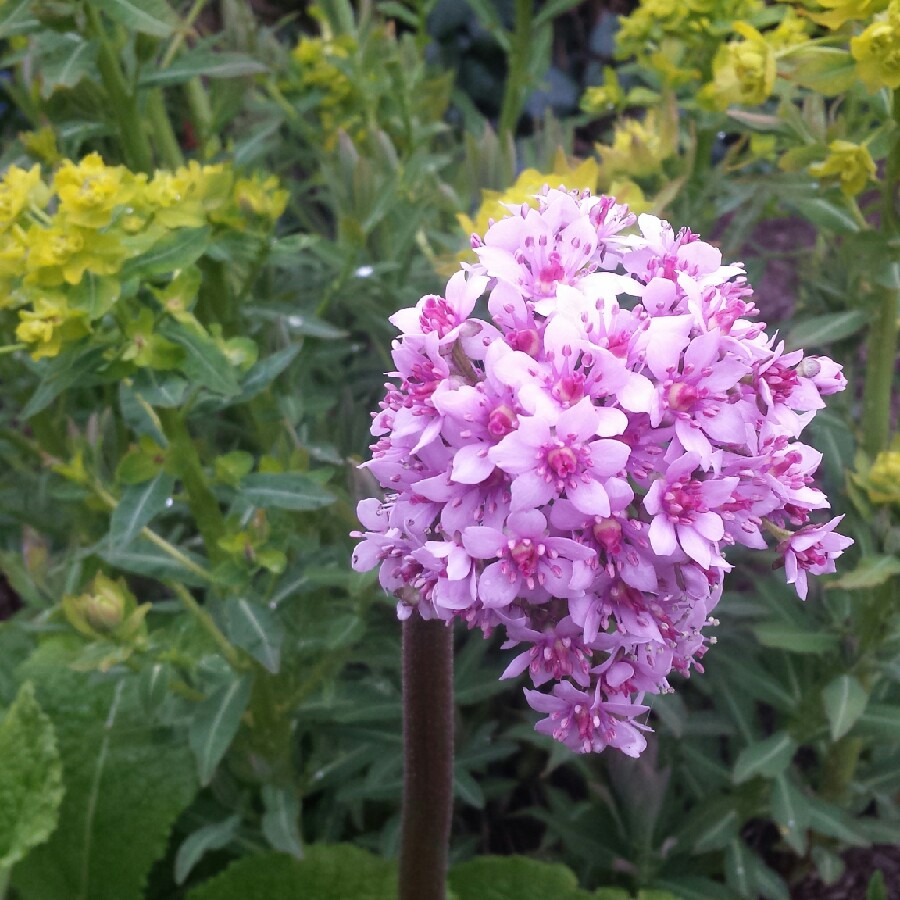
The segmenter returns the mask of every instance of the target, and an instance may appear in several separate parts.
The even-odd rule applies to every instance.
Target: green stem
[[[498,125],[500,135],[510,135],[514,137],[516,126],[523,109],[527,85],[527,68],[532,38],[533,4],[532,0],[515,0],[515,28],[512,38],[512,45],[508,59],[508,73]]]
[[[104,26],[96,9],[90,2],[85,7],[91,30],[99,41],[98,66],[115,117],[117,121],[125,160],[129,168],[149,173],[154,165],[151,146],[142,126],[135,95],[130,91],[115,51],[109,42]]]
[[[830,746],[823,762],[822,797],[838,803],[846,800],[849,787],[853,780],[856,768],[863,745],[862,738],[846,735]]]
[[[163,93],[159,88],[150,92],[147,103],[148,115],[152,126],[159,157],[170,169],[176,169],[184,164],[184,158],[166,108]]]
[[[202,537],[209,557],[214,562],[222,558],[223,554],[217,543],[225,532],[225,525],[218,501],[208,486],[196,448],[183,418],[176,409],[161,409],[159,415],[166,436],[172,448],[172,458],[185,489],[189,507]]]
[[[193,123],[196,130],[196,138],[199,155],[205,159],[209,157],[213,148],[208,146],[212,135],[212,112],[206,92],[199,78],[195,77],[188,81],[185,87],[187,101],[191,111]]]
[[[159,65],[160,71],[168,68],[184,41],[187,35],[191,31],[195,21],[209,0],[195,0],[194,4],[185,18],[166,51]]]
[[[881,295],[871,324],[867,341],[867,360],[864,386],[862,419],[863,447],[870,457],[887,448],[890,440],[892,411],[892,394],[898,345],[898,305],[900,290],[883,286],[878,289]],[[886,241],[898,236],[897,194],[900,183],[900,134],[897,134],[887,158],[882,199],[882,231]],[[900,132],[900,90],[896,90],[893,99],[893,111],[896,129]]]
[[[233,669],[240,671],[248,670],[248,666],[238,649],[232,644],[218,627],[209,612],[197,602],[191,594],[182,584],[175,582],[165,582],[170,589],[176,594],[187,610],[218,646],[223,656]]]
[[[403,625],[404,780],[399,880],[399,900],[444,900],[452,806],[453,766],[453,628],[440,620],[425,621],[415,612]]]

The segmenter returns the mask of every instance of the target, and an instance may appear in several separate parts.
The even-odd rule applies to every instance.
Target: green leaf
[[[49,32],[41,35],[38,41],[40,60],[41,96],[46,100],[59,88],[73,88],[85,77],[96,72],[96,44],[92,41],[85,41],[75,33],[71,32],[60,34]]]
[[[78,285],[70,289],[67,296],[71,307],[84,311],[91,322],[100,318],[111,309],[120,295],[121,286],[118,280],[112,277],[104,277],[86,271]]]
[[[802,216],[810,221],[813,225],[841,234],[854,233],[860,231],[860,225],[852,214],[845,208],[823,198],[793,198],[786,200],[787,204],[792,207]]]
[[[533,21],[533,27],[538,28],[545,24],[551,23],[553,19],[565,13],[579,4],[582,0],[550,0],[540,11],[535,17]]]
[[[272,674],[279,672],[281,648],[284,637],[284,628],[278,617],[267,607],[239,597],[228,597],[225,609],[228,636],[232,642],[249,653]]]
[[[733,797],[719,795],[713,798],[694,810],[678,834],[678,845],[684,847],[689,847],[695,855],[723,849],[738,835],[740,820]]]
[[[870,317],[866,311],[857,309],[813,317],[797,323],[790,328],[786,342],[790,349],[802,349],[819,347],[844,339],[857,333],[868,324]]]
[[[134,392],[150,406],[162,408],[173,408],[180,405],[183,401],[188,385],[182,377],[168,372],[164,373],[144,368],[133,377],[131,386]]]
[[[844,674],[836,677],[823,689],[822,694],[824,709],[830,725],[832,740],[836,741],[848,732],[863,713],[868,700],[868,693],[856,677]]]
[[[174,478],[161,470],[153,479],[139,484],[126,485],[110,520],[109,539],[112,545],[125,547],[133,541],[144,527],[158,514],[164,510],[174,487]]]
[[[53,724],[36,701],[33,684],[27,682],[21,686],[13,703],[0,724],[0,858],[0,881],[4,872],[24,857],[29,850],[45,841],[56,828],[63,794],[62,771]]]
[[[871,877],[867,885],[866,900],[889,900],[885,883],[884,875],[881,870],[877,870]]]
[[[523,856],[483,856],[451,868],[448,883],[459,900],[547,900],[552,897],[556,900],[588,900],[589,894],[579,889],[575,874],[564,865],[540,862]]]
[[[88,0],[112,19],[125,27],[130,31],[136,31],[157,37],[164,38],[171,36],[179,25],[179,18],[164,0]]]
[[[200,782],[204,785],[209,784],[219,763],[225,754],[240,726],[242,716],[250,699],[253,677],[246,675],[234,679],[223,685],[197,707],[189,729],[189,744],[195,755]]]
[[[110,547],[105,538],[96,548],[97,555],[109,565],[124,571],[162,580],[177,580],[189,586],[204,586],[207,581],[182,562],[143,537],[139,537],[131,545]],[[202,558],[182,548],[178,548],[183,557],[201,567],[205,563]]]
[[[256,396],[271,385],[274,380],[287,368],[299,352],[299,346],[293,345],[268,356],[256,363],[249,369],[240,385],[240,391],[239,402],[245,402]]]
[[[184,744],[146,717],[137,695],[136,679],[127,676],[101,678],[72,671],[70,667],[82,644],[76,641],[53,639],[45,642],[25,665],[23,673],[34,681],[41,704],[54,723],[58,737],[65,789],[58,827],[47,843],[36,848],[13,869],[13,883],[24,900],[140,900],[151,865],[164,853],[171,825],[195,795],[196,783],[190,754]]]
[[[844,809],[817,796],[809,796],[807,800],[809,807],[809,823],[812,830],[855,846],[866,846],[869,842],[861,832],[856,829],[853,819]]]
[[[807,631],[796,625],[792,625],[782,622],[768,622],[752,627],[757,638],[762,645],[786,650],[794,653],[807,654],[822,654],[836,649],[838,642],[837,636],[833,634]]]
[[[203,386],[214,393],[231,397],[238,393],[239,389],[235,370],[216,342],[206,334],[184,326],[178,323],[170,322],[161,331],[165,337],[183,347],[186,352],[186,358],[180,367],[189,380]]]
[[[188,835],[181,844],[176,854],[174,868],[175,880],[178,885],[183,884],[196,864],[207,851],[220,849],[228,845],[234,837],[241,822],[241,815],[235,814],[222,821],[208,824]]]
[[[879,586],[900,573],[900,559],[896,556],[878,555],[863,557],[854,569],[828,584],[828,588],[840,588],[848,590],[859,590]]]
[[[878,738],[896,741],[900,739],[900,707],[892,704],[870,704],[857,720],[854,733],[864,737]]]
[[[264,811],[261,822],[262,831],[269,843],[275,850],[292,855],[298,859],[303,858],[303,849],[299,829],[300,803],[296,791],[273,785],[263,785],[262,796]]]
[[[140,87],[163,86],[185,83],[196,77],[215,78],[231,78],[264,73],[269,70],[263,63],[243,53],[231,51],[214,51],[207,48],[200,48],[177,57],[166,69],[145,72],[140,79]]]
[[[795,787],[787,774],[782,772],[773,779],[771,804],[773,817],[784,839],[799,856],[806,852],[807,839],[806,834],[809,824],[809,810],[804,795]]]
[[[811,41],[787,54],[786,63],[790,68],[789,77],[792,82],[828,97],[845,92],[853,85],[857,78],[855,61],[847,50],[813,45]]]
[[[743,748],[736,759],[733,772],[734,783],[740,784],[756,776],[761,776],[771,778],[782,773],[790,763],[798,744],[786,731],[780,731],[761,741],[756,742]]]
[[[21,413],[23,419],[30,418],[43,410],[59,396],[62,392],[76,384],[84,385],[96,383],[97,373],[105,367],[104,355],[106,348],[95,344],[79,347],[63,353],[42,367],[44,374],[36,390]]]
[[[171,230],[144,252],[126,261],[123,266],[120,275],[122,282],[132,278],[145,278],[151,276],[170,273],[188,267],[204,253],[210,242],[210,229],[206,227],[188,229],[184,228]]]
[[[39,24],[37,19],[28,18],[32,11],[33,0],[6,0],[0,7],[0,39],[4,40],[11,36],[22,33],[27,33]]]
[[[306,474],[295,472],[285,473],[252,473],[241,480],[240,498],[246,502],[259,507],[272,507],[296,511],[315,510],[331,504],[336,498]]]
[[[826,885],[833,885],[839,880],[845,869],[845,865],[841,856],[820,846],[812,848],[811,855],[817,872],[822,882]]]
[[[225,871],[191,891],[187,900],[308,900],[397,900],[396,865],[350,845],[314,845],[307,848],[305,858],[301,861],[287,854],[267,853],[246,857],[233,864]]]

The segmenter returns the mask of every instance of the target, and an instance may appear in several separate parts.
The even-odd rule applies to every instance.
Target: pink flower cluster
[[[789,579],[805,597],[807,572],[834,571],[833,560],[851,540],[808,522],[810,511],[828,507],[826,496],[811,483],[822,454],[795,440],[827,395],[845,387],[840,367],[828,358],[791,353],[763,332],[741,264],[723,265],[718,249],[649,215],[636,217],[610,197],[545,189],[535,210],[525,205],[471,240],[479,261],[450,277],[443,296],[428,296],[390,318],[403,334],[393,347],[396,378],[373,421],[373,459],[366,465],[388,492],[384,500],[362,500],[357,511],[365,530],[352,562],[360,572],[380,565],[380,584],[397,597],[399,618],[460,619],[487,632],[503,625],[510,646],[525,645],[503,677],[528,671],[536,688],[553,681],[552,692],[525,691],[531,707],[547,715],[536,727],[582,753],[612,746],[634,757],[645,748],[644,695],[669,691],[670,671],[687,674],[707,649],[703,629],[721,595],[728,545],[765,549],[767,531],[777,536]]]

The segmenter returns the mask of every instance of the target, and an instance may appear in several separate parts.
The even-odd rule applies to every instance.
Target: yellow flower
[[[88,333],[89,330],[80,313],[73,312],[68,306],[64,295],[46,292],[34,301],[32,310],[24,309],[20,311],[20,322],[16,329],[16,338],[23,343],[34,345],[30,351],[33,358],[53,357],[58,354],[63,344],[77,339]]]
[[[797,15],[794,8],[789,6],[784,17],[777,27],[766,33],[766,38],[773,50],[783,50],[803,44],[809,40],[806,20]]]
[[[458,214],[457,219],[460,225],[467,234],[484,235],[492,220],[498,220],[509,212],[504,204],[517,205],[524,203],[537,208],[536,196],[544,186],[557,187],[564,184],[567,189],[583,189],[596,190],[599,173],[599,167],[595,159],[589,159],[575,163],[569,163],[564,154],[559,152],[555,161],[553,170],[549,173],[542,173],[534,169],[525,169],[518,177],[515,183],[504,191],[483,191],[481,204],[473,219],[464,214]],[[467,260],[471,255],[465,254]]]
[[[731,103],[754,105],[764,102],[773,92],[776,75],[776,64],[774,51],[760,32],[745,22],[736,22],[733,29],[745,39],[729,42],[718,50],[713,63],[713,81],[702,89],[701,96],[718,109],[724,109]]]
[[[900,450],[881,451],[876,457],[868,473],[866,488],[872,502],[879,503],[900,503]]]
[[[819,5],[826,8],[827,12],[812,12],[808,14],[812,20],[833,30],[839,28],[848,21],[858,21],[867,20],[887,7],[887,0],[819,0]]]
[[[55,175],[52,185],[59,197],[59,207],[67,221],[86,228],[102,228],[109,224],[116,208],[128,204],[135,193],[134,176],[123,166],[106,166],[98,153],[91,153],[78,164],[66,159]]]
[[[870,92],[875,92],[886,86],[895,90],[900,88],[900,0],[893,0],[886,13],[871,24],[858,36],[851,39],[851,54],[857,62],[857,74]]]
[[[620,85],[614,69],[610,67],[604,67],[604,84],[587,88],[580,101],[580,108],[586,113],[593,115],[599,115],[610,111],[622,105],[625,99],[625,95]]]
[[[89,229],[79,228],[57,217],[48,228],[32,227],[26,234],[27,253],[25,282],[51,287],[67,283],[71,285],[79,284],[86,270],[98,275],[111,275],[119,270],[127,254],[118,232],[104,233]]]
[[[257,174],[251,178],[240,178],[235,184],[233,197],[236,204],[241,211],[275,222],[283,214],[288,198],[288,192],[280,187],[279,180],[274,176],[270,176],[264,179]]]
[[[15,166],[10,166],[0,183],[0,231],[6,230],[29,204],[33,204],[39,207],[44,206],[49,196],[49,191],[42,182],[39,165],[35,165],[27,171]]]
[[[641,187],[630,179],[625,178],[613,180],[605,192],[614,197],[620,202],[626,204],[634,214],[651,211],[653,204],[647,200]]]
[[[838,182],[843,193],[850,197],[857,195],[865,188],[870,179],[875,179],[876,167],[866,144],[859,145],[845,140],[835,140],[829,146],[829,153],[824,161],[809,166],[809,173],[819,179]]]
[[[628,118],[616,124],[611,146],[598,144],[596,148],[602,159],[606,174],[640,178],[659,173],[663,162],[676,151],[676,138],[673,120],[665,111],[649,110],[643,120]]]
[[[19,136],[19,140],[30,155],[41,160],[50,166],[54,166],[61,160],[56,141],[56,134],[52,127],[45,126],[37,130],[22,132]]]

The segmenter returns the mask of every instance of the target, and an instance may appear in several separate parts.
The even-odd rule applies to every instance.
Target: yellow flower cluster
[[[762,34],[746,22],[736,22],[733,28],[744,40],[731,41],[719,47],[713,62],[713,80],[702,89],[700,97],[715,108],[724,109],[731,103],[754,105],[764,102],[771,94],[775,85],[776,65],[774,49]]]
[[[622,58],[636,57],[640,64],[656,72],[664,84],[671,87],[697,80],[708,80],[713,56],[721,35],[728,33],[732,22],[751,18],[765,8],[761,0],[641,0],[635,11],[623,19],[617,39],[617,55]]]
[[[878,453],[868,472],[866,488],[872,502],[879,503],[893,503],[900,504],[900,450],[894,449]]]
[[[859,78],[870,92],[875,92],[886,86],[894,90],[900,88],[900,0],[893,0],[884,14],[878,15],[872,23],[858,36],[851,39],[851,54],[856,61]]]
[[[27,171],[12,165],[0,181],[0,307],[18,310],[17,340],[27,345],[35,358],[56,356],[64,345],[83,336],[113,307],[121,292],[119,274],[128,260],[141,256],[176,229],[195,229],[214,224],[250,232],[268,232],[285,207],[286,195],[273,179],[236,178],[231,167],[223,164],[203,166],[193,162],[175,171],[161,170],[150,176],[107,164],[94,152],[80,161],[64,160],[46,184],[37,164]]]
[[[867,146],[857,144],[844,140],[837,140],[830,143],[828,155],[824,161],[809,166],[809,172],[816,178],[837,183],[844,194],[850,197],[858,195],[876,175],[876,165]]]

